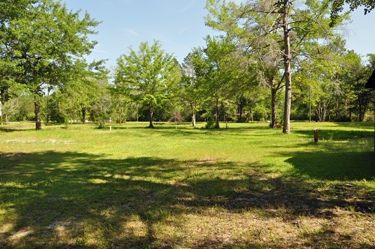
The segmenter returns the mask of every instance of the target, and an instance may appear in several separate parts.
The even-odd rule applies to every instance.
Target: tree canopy
[[[41,129],[40,110],[40,99],[42,95],[42,84],[54,85],[61,84],[68,84],[75,80],[74,68],[83,58],[83,56],[89,54],[97,42],[89,40],[88,35],[96,32],[91,29],[100,24],[86,13],[81,20],[78,12],[73,12],[68,10],[65,5],[51,0],[19,1],[7,1],[0,6],[8,12],[4,15],[3,21],[0,27],[0,45],[2,61],[0,65],[0,72],[1,78],[0,83],[2,88],[13,89],[25,89],[31,93],[34,97],[35,112],[36,118],[36,129]],[[10,3],[21,7],[20,9],[5,7]]]
[[[155,109],[164,103],[168,98],[172,97],[173,91],[180,79],[180,73],[177,60],[173,55],[167,53],[161,49],[161,45],[159,41],[154,41],[153,45],[149,46],[148,42],[142,42],[139,47],[139,51],[134,51],[131,47],[129,55],[121,55],[118,61],[117,75],[116,78],[117,84],[121,83],[124,90],[131,89],[131,95],[135,101],[147,106],[149,113],[149,127],[153,128],[152,120]]]

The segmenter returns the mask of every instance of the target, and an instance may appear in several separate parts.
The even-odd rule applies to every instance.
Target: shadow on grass
[[[33,128],[27,127],[25,128],[21,126],[10,126],[6,127],[0,127],[0,132],[8,132],[23,131],[29,131]],[[35,130],[35,127],[34,128]]]
[[[374,122],[372,121],[369,121],[365,122],[331,122],[339,126],[344,127],[354,127],[358,128],[365,127],[374,127]]]
[[[219,208],[236,214],[251,209],[261,210],[263,217],[282,217],[287,223],[304,216],[332,218],[332,212],[328,211],[337,207],[345,208],[355,206],[355,210],[373,215],[375,208],[373,200],[374,193],[359,186],[343,184],[331,184],[329,188],[319,191],[323,183],[294,177],[267,178],[265,170],[269,165],[254,164],[240,165],[234,162],[220,162],[213,159],[185,161],[146,157],[119,159],[106,159],[104,155],[95,155],[71,152],[59,153],[50,151],[41,153],[0,154],[0,189],[3,214],[0,241],[1,248],[28,247],[32,248],[55,247],[72,247],[93,248],[102,247],[143,248],[147,247],[164,248],[186,245],[193,248],[229,246],[218,238],[200,239],[188,241],[185,235],[177,232],[169,236],[160,236],[160,223],[167,227],[183,227],[186,215],[199,215],[204,213],[210,208]],[[312,169],[303,169],[299,164],[307,158],[290,158],[292,164],[297,161],[295,168],[308,172]],[[254,242],[251,247],[269,247],[266,242]],[[240,241],[232,241],[232,245],[243,246]],[[328,171],[337,170],[328,168],[328,164],[323,164]],[[352,200],[355,195],[362,198]],[[321,233],[324,240],[325,233]]]
[[[293,170],[289,174],[295,177],[307,176],[308,178],[320,180],[337,180],[341,181],[350,180],[375,180],[375,155],[371,152],[348,152],[336,153],[316,152],[314,153],[297,153],[285,161],[289,163],[293,166]]]
[[[372,131],[368,131],[348,130],[332,130],[322,129],[318,131],[319,136],[319,140],[345,140],[350,139],[369,138],[374,137],[374,132]],[[314,135],[314,131],[312,129],[311,131],[305,130],[293,130],[292,132],[297,134],[301,134],[312,139],[313,139]]]

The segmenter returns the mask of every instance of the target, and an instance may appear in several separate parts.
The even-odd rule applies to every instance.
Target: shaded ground
[[[85,153],[48,151],[37,153],[1,153],[0,158],[1,229],[0,238],[0,248],[44,248],[48,247],[69,248],[173,248],[177,247],[192,248],[224,248],[234,246],[260,248],[325,247],[336,248],[375,248],[374,200],[375,190],[359,182],[353,183],[348,180],[372,180],[375,176],[375,170],[369,167],[369,161],[374,160],[374,155],[366,152],[340,153],[300,153],[291,155],[287,160],[296,170],[283,176],[275,177],[269,174],[269,165],[257,163],[245,164],[208,158],[200,160],[179,160],[154,157],[136,157],[124,159],[109,159],[102,155]],[[332,168],[332,161],[339,162]],[[311,160],[317,165],[309,165]]]

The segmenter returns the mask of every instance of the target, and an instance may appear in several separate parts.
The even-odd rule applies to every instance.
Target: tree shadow
[[[158,224],[167,224],[172,227],[183,226],[186,215],[201,213],[210,208],[219,208],[236,214],[251,209],[260,209],[266,217],[280,217],[280,213],[274,211],[283,208],[282,218],[288,223],[302,216],[330,217],[329,209],[355,205],[357,210],[372,214],[375,209],[372,194],[367,191],[363,198],[353,202],[347,198],[365,190],[360,186],[337,184],[322,192],[317,191],[322,183],[309,181],[301,177],[295,178],[278,177],[274,178],[265,177],[269,166],[256,163],[241,165],[235,162],[224,162],[213,159],[181,161],[154,157],[134,157],[123,159],[109,159],[104,155],[94,155],[86,153],[70,152],[49,152],[29,153],[0,154],[0,178],[1,208],[6,214],[2,221],[0,244],[1,248],[28,247],[34,248],[53,247],[73,247],[88,248],[107,247],[139,248],[152,247],[170,248],[182,244],[185,239],[184,234],[177,234],[171,237],[163,238],[156,236]],[[224,246],[223,242],[213,239],[207,240],[198,240],[188,247],[194,248]],[[304,158],[291,159],[291,163],[299,164]],[[253,247],[263,247],[268,245],[254,242]],[[98,242],[97,246],[91,245]],[[338,191],[343,194],[337,195]]]
[[[320,129],[318,130],[319,140],[345,140],[350,139],[369,138],[374,137],[374,133],[373,131],[353,130],[336,130]],[[313,141],[314,136],[314,132],[312,129],[311,131],[305,130],[293,130],[293,133],[299,134],[312,139]]]
[[[18,127],[18,128],[13,126],[11,127],[0,127],[0,132],[6,133],[5,132],[25,131],[30,131],[30,128],[27,128],[23,129],[22,127]],[[34,128],[35,130],[35,127]]]
[[[285,161],[289,163],[293,166],[293,171],[287,173],[296,177],[301,177],[306,176],[313,179],[324,180],[352,181],[355,180],[375,180],[374,154],[370,152],[354,152],[344,151],[340,153],[321,152],[309,153],[297,153],[288,156],[292,156]]]
[[[353,127],[360,128],[367,127],[369,128],[374,127],[374,123],[373,121],[369,121],[367,122],[332,122],[332,123],[342,127]]]

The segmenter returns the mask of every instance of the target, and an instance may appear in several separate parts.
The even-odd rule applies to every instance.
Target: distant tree
[[[112,103],[113,112],[117,115],[119,116],[119,120],[120,124],[121,125],[123,121],[123,118],[125,118],[125,123],[128,115],[128,106],[131,102],[132,101],[130,95],[131,88],[130,87],[128,82],[124,82],[117,78],[118,74],[118,67],[113,67],[112,70],[112,78],[114,79],[113,83],[109,88],[113,100]]]
[[[4,117],[5,115],[5,121],[7,125],[8,123],[8,118],[14,115],[18,112],[18,106],[17,99],[12,99],[6,102],[2,105],[1,110]]]
[[[214,104],[216,127],[219,128],[219,108],[222,101],[226,100],[230,93],[231,85],[236,77],[239,77],[238,64],[232,62],[233,57],[231,57],[236,51],[236,45],[227,37],[220,37],[218,38],[207,36],[206,41],[206,46],[194,49],[192,53],[192,61],[194,65],[194,69],[196,76],[196,83],[205,101]]]
[[[373,96],[375,95],[373,91],[365,88],[365,84],[370,77],[373,70],[374,60],[373,54],[369,54],[369,62],[367,66],[363,63],[361,56],[357,54],[353,51],[349,51],[346,56],[347,64],[343,76],[343,80],[346,85],[345,91],[349,102],[350,108],[350,112],[357,112],[358,121],[363,122],[366,113],[369,109],[372,103]]]
[[[181,80],[180,84],[181,90],[180,94],[181,99],[187,103],[191,109],[192,117],[192,126],[196,128],[196,113],[200,108],[201,97],[199,93],[199,89],[197,86],[197,81],[194,68],[194,64],[192,58],[192,54],[189,53],[184,59],[183,63],[181,65]]]
[[[149,46],[148,42],[141,42],[138,53],[131,48],[129,55],[121,55],[117,62],[118,64],[116,80],[119,84],[123,84],[127,88],[131,88],[131,95],[134,101],[141,103],[148,108],[149,114],[149,129],[154,127],[152,123],[153,115],[157,107],[161,106],[163,102],[167,100],[173,93],[177,84],[180,79],[180,74],[177,59],[172,55],[167,53],[161,49],[161,45],[159,41],[154,41],[153,45]]]

